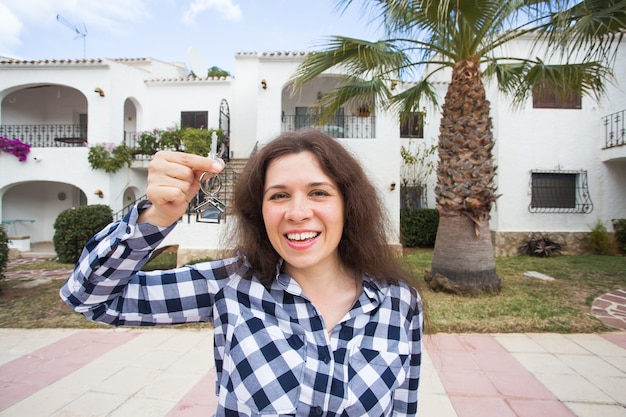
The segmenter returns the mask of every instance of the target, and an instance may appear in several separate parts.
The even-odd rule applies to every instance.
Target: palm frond
[[[563,55],[583,52],[582,60],[587,61],[602,61],[612,65],[614,61],[617,47],[622,41],[626,32],[626,0],[584,0],[565,10],[552,13],[548,22],[539,30],[540,40],[544,39],[559,49]]]
[[[565,96],[571,90],[581,93],[581,95],[595,98],[596,100],[605,94],[605,80],[610,79],[612,76],[610,69],[598,62],[592,62],[575,64],[553,65],[547,65],[539,61],[528,73],[526,82],[531,86],[536,86],[546,83],[554,87],[558,94]]]
[[[381,41],[373,42],[346,37],[336,36],[331,38],[326,49],[309,54],[305,60],[299,67],[294,75],[294,88],[299,89],[302,85],[334,67],[338,67],[350,74],[364,77],[372,73],[382,73],[394,71],[408,61],[407,56],[390,41]]]
[[[412,113],[423,110],[421,109],[427,105],[434,107],[438,107],[438,95],[433,84],[426,79],[415,83],[410,87],[392,96],[389,101],[390,105],[400,116],[400,120],[402,121]]]
[[[494,71],[498,76],[499,89],[512,98],[513,106],[518,108],[524,105],[533,92],[543,88],[548,87],[563,99],[573,92],[585,97],[589,97],[598,100],[606,94],[606,80],[612,79],[611,69],[598,62],[590,62],[575,64],[550,65],[537,58],[534,62],[527,61],[515,64],[509,64],[499,65],[493,64],[489,71]]]
[[[384,102],[390,93],[387,81],[376,77],[367,80],[363,80],[358,78],[348,76],[343,78],[341,84],[337,87],[323,94],[316,102],[313,107],[317,110],[315,124],[321,125],[337,115],[340,108],[345,105],[358,105],[361,103],[371,103]]]

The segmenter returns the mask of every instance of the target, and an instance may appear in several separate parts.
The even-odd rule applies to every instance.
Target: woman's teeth
[[[289,233],[286,235],[288,240],[295,241],[302,241],[315,238],[320,234],[316,232],[304,232],[302,233]]]

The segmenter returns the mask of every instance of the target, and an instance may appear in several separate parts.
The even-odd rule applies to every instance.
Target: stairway
[[[231,158],[226,164],[225,168],[221,175],[222,177],[222,189],[219,197],[226,205],[227,209],[231,206],[234,200],[234,190],[236,182],[240,174],[249,159],[245,158]]]

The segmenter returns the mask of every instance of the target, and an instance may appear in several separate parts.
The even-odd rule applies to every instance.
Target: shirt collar
[[[277,265],[274,283],[271,286],[278,284],[281,288],[289,293],[306,298],[299,284],[288,274],[281,272],[281,270],[284,260],[280,259]],[[376,304],[379,304],[384,296],[381,284],[375,281],[367,274],[363,274],[362,281],[363,279],[363,288],[364,292],[370,300]]]

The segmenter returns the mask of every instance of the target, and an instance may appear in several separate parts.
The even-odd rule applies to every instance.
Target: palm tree
[[[583,95],[599,97],[603,94],[605,82],[610,75],[611,61],[626,26],[626,0],[421,0],[371,0],[363,3],[363,10],[375,11],[374,17],[381,19],[387,38],[374,42],[338,36],[331,37],[321,49],[307,56],[294,75],[296,89],[331,68],[340,68],[346,75],[343,84],[323,95],[318,104],[323,110],[320,119],[321,123],[345,103],[372,102],[403,117],[420,110],[425,102],[437,106],[437,96],[433,81],[446,69],[452,73],[443,104],[438,143],[439,161],[437,171],[436,202],[440,218],[431,269],[426,278],[432,288],[457,293],[478,293],[486,291],[499,291],[501,283],[496,271],[489,226],[490,211],[498,196],[494,181],[496,170],[492,154],[494,144],[489,102],[486,98],[483,80],[495,79],[501,92],[512,94],[514,104],[524,102],[535,89],[549,86],[564,95],[573,91]],[[538,50],[544,52],[544,59],[503,55],[503,46],[519,37],[534,36]],[[353,0],[337,0],[338,7],[345,10]],[[395,88],[399,81],[412,80],[409,87],[402,89]]]

